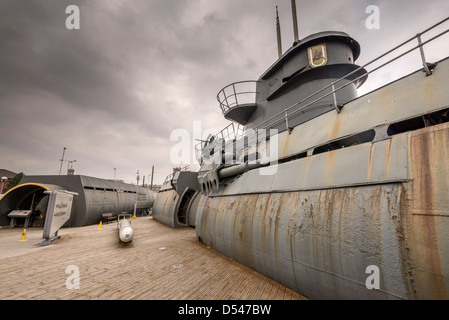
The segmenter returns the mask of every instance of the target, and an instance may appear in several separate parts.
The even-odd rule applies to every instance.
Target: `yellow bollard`
[[[102,230],[102,222],[101,220],[99,226],[97,230]]]
[[[21,237],[19,241],[27,241],[26,236],[26,229],[24,229]]]

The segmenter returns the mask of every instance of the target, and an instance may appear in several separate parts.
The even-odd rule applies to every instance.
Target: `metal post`
[[[234,92],[234,93],[236,104],[236,106],[240,105],[238,103],[237,95],[235,87],[235,83],[232,84]]]
[[[278,58],[281,58],[282,54],[282,50],[281,33],[280,24],[278,12],[278,6],[276,6],[276,29],[277,35],[278,53]]]
[[[152,167],[151,182],[150,190],[153,190],[153,184],[154,170],[154,164]]]
[[[65,146],[63,149],[62,159],[60,160],[61,162],[59,173],[59,175],[61,175],[62,167],[62,165],[64,161],[64,156],[66,148]]]
[[[288,118],[288,114],[286,109],[285,112],[285,118],[286,126],[287,130],[291,130],[289,128]]]
[[[27,216],[24,224],[24,229],[27,229],[32,215],[30,214],[31,215]],[[33,209],[34,201],[35,201],[36,193],[33,193],[32,199],[31,202],[30,211],[34,210]]]
[[[424,68],[425,71],[427,76],[429,76],[433,73],[432,72],[429,68],[426,61],[425,56],[421,39],[421,34],[417,34],[417,38],[419,45],[419,47],[423,64]]]
[[[337,103],[337,100],[336,95],[334,81],[332,84],[332,90],[334,105],[338,114],[341,112],[341,111]]]
[[[227,89],[225,88],[224,87],[223,92],[222,90],[225,100],[223,101],[226,101],[226,106],[228,110],[230,106],[229,107],[229,103],[227,99],[228,97],[226,94],[225,90]],[[224,108],[223,111],[225,111]]]
[[[294,35],[294,39],[295,43],[299,41],[298,26],[297,17],[296,2],[295,0],[291,0],[292,8],[293,26]]]
[[[134,208],[134,217],[136,217],[136,210],[138,198],[138,190],[139,188],[138,184],[140,179],[139,174],[139,169],[137,172],[137,176],[136,181],[137,179],[136,188],[136,198]]]

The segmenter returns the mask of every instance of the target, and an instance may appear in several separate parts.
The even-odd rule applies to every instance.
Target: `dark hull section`
[[[190,227],[194,227],[195,223],[197,208],[200,196],[197,175],[195,172],[181,171],[172,176],[164,183],[155,200],[152,214],[154,219],[164,224],[173,228]]]
[[[173,228],[190,227],[195,227],[196,210],[192,208],[197,206],[200,195],[198,192],[192,189],[186,189],[184,193],[179,197],[178,193],[173,189],[159,193],[158,194],[153,207],[153,218],[162,223]],[[196,199],[196,201],[192,200]]]

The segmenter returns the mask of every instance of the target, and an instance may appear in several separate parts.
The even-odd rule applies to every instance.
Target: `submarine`
[[[448,28],[423,42],[422,36],[447,22],[446,18],[361,67],[355,64],[361,53],[360,44],[346,33],[339,31],[324,31],[299,39],[270,66],[256,81],[237,81],[219,91],[217,98],[223,116],[233,123],[214,136],[196,145],[196,157],[200,165],[198,172],[183,173],[197,179],[181,187],[177,182],[180,172],[169,177],[155,200],[153,214],[157,220],[173,227],[195,226],[197,241],[263,274],[312,299],[449,299],[449,202],[446,197],[449,183],[449,93],[447,86],[449,75],[449,58],[431,63],[426,61],[425,48],[429,42],[438,41]],[[357,91],[371,74],[412,52],[419,52],[423,64],[408,75],[359,97]],[[413,47],[368,72],[366,67],[412,42]],[[195,217],[194,224],[187,222],[186,217]]]
[[[131,214],[136,207],[138,216],[143,215],[152,208],[155,196],[154,192],[143,187],[116,181],[81,175],[46,175],[44,176],[24,176],[18,185],[7,192],[0,199],[0,226],[7,226],[14,227],[18,224],[23,225],[25,229],[29,226],[41,227],[44,225],[49,207],[49,195],[45,192],[61,191],[65,190],[79,195],[74,198],[70,218],[63,227],[81,227],[100,223],[103,213],[109,213],[116,216],[124,212]],[[13,217],[15,212],[23,212],[18,222]]]

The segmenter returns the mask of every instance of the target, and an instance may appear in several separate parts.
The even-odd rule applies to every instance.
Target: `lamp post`
[[[61,163],[60,166],[59,175],[61,175],[62,167],[62,165],[64,161],[64,155],[67,148],[65,147],[64,146],[63,151],[62,158],[60,159]]]
[[[116,168],[113,168],[114,172],[114,182],[116,179]]]
[[[136,198],[134,208],[134,213],[133,217],[136,217],[136,211],[138,196],[138,192],[139,186],[138,186],[140,178],[139,175],[139,169],[137,172],[137,176],[136,181],[137,179],[136,188]]]
[[[154,172],[155,174],[154,169],[154,164],[152,167],[151,182],[150,190],[153,190],[153,184]]]

